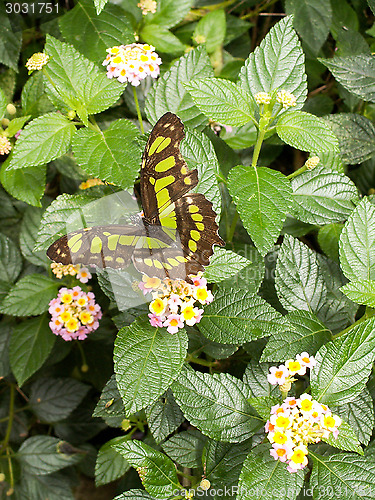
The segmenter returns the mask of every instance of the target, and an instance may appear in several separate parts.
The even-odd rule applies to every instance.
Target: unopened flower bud
[[[6,108],[6,111],[11,115],[17,114],[16,113],[16,107],[11,103],[9,103]]]

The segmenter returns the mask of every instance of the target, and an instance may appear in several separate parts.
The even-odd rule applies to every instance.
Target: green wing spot
[[[103,247],[101,238],[99,236],[95,236],[92,241],[91,243],[90,252],[94,254],[97,254],[101,252]]]

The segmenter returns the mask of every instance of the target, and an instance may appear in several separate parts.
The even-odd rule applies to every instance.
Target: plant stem
[[[87,372],[89,367],[88,366],[85,354],[82,346],[79,340],[76,341],[79,351],[80,351],[81,357],[82,362],[81,371],[85,371]]]
[[[299,168],[299,169],[287,176],[287,180],[288,179],[290,180],[306,171],[307,169],[306,164]]]
[[[138,98],[135,85],[134,87],[133,85],[133,91],[136,108],[141,131],[142,134],[144,134],[144,129],[143,122],[140,109]]]
[[[14,480],[13,469],[9,447],[7,447],[6,451],[8,462],[9,473],[9,477],[10,481],[9,480],[10,488],[13,489],[14,487]]]
[[[9,441],[11,433],[14,416],[15,395],[16,393],[14,384],[10,384],[10,393],[9,414],[9,418],[6,432],[2,445],[3,448],[7,448]]]
[[[367,320],[375,315],[375,309],[367,307],[365,312],[363,316],[351,325],[350,326],[334,335],[332,335],[332,339],[334,340],[343,336],[352,329],[356,326]]]
[[[266,128],[260,128],[255,146],[252,161],[252,166],[255,168],[257,165],[258,160],[261,148],[264,138],[266,132]]]
[[[217,363],[216,361],[212,362],[202,359],[193,357],[191,354],[188,354],[185,360],[185,361],[189,363],[189,362],[197,364],[202,366],[211,367],[215,366]]]

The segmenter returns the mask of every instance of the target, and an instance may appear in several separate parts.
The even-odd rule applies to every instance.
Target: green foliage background
[[[24,15],[9,13],[9,3],[0,4],[0,131],[14,144],[10,155],[2,157],[0,176],[0,434],[0,498],[72,500],[83,475],[100,485],[111,483],[117,500],[184,498],[184,489],[197,488],[203,476],[211,482],[211,490],[199,496],[233,499],[375,498],[374,429],[375,288],[375,62],[374,0],[299,0],[273,1],[158,0],[156,13],[142,16],[136,0],[81,0],[59,3],[59,12],[31,14],[31,0]],[[48,304],[63,283],[53,277],[44,250],[66,231],[66,219],[81,207],[110,193],[108,185],[79,190],[80,182],[94,176],[123,189],[132,188],[139,176],[140,160],[146,136],[139,133],[132,89],[107,78],[101,63],[110,45],[133,43],[135,39],[154,45],[164,61],[158,81],[144,81],[137,91],[147,131],[167,110],[176,113],[185,124],[186,136],[181,150],[190,168],[199,169],[199,190],[212,202],[220,220],[220,233],[228,245],[217,249],[204,273],[216,298],[205,310],[201,323],[171,336],[165,329],[150,327],[144,307],[118,312],[106,272],[89,282],[104,313],[99,329],[80,345],[55,338],[49,327]],[[294,385],[298,394],[309,389],[315,399],[327,405],[344,420],[340,437],[311,447],[309,467],[293,475],[271,457],[263,428],[271,407],[282,397],[267,381],[268,368],[304,351],[316,356],[318,366]],[[259,92],[274,93],[283,88],[296,96],[296,107],[265,117],[253,97]],[[45,70],[28,75],[24,65],[29,56],[43,50],[51,57]],[[309,155],[321,158],[313,171],[303,166]],[[209,119],[227,126],[216,135],[209,125]],[[120,273],[110,278],[121,291],[122,278]]]

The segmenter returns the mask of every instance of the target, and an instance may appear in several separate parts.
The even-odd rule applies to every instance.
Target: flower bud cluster
[[[173,334],[186,325],[192,326],[200,322],[204,310],[196,306],[197,301],[201,305],[211,303],[213,299],[212,293],[207,288],[207,282],[200,273],[196,276],[190,276],[192,284],[180,279],[173,280],[169,279],[150,278],[144,275],[141,282],[138,285],[145,295],[148,293],[152,294],[153,299],[149,306],[150,314],[148,315],[150,319],[150,324],[155,327],[167,327],[167,331]]]
[[[26,67],[30,73],[35,70],[41,70],[47,63],[49,59],[48,55],[44,53],[38,52],[39,53],[34,53],[28,60],[26,64]]]
[[[316,361],[314,357],[309,355],[307,352],[303,352],[297,355],[295,360],[291,359],[288,360],[283,364],[278,367],[272,367],[268,370],[271,372],[267,375],[268,382],[273,385],[279,385],[282,390],[284,386],[290,384],[294,380],[293,376],[297,374],[302,376],[305,375],[307,368],[312,368],[316,365]]]

